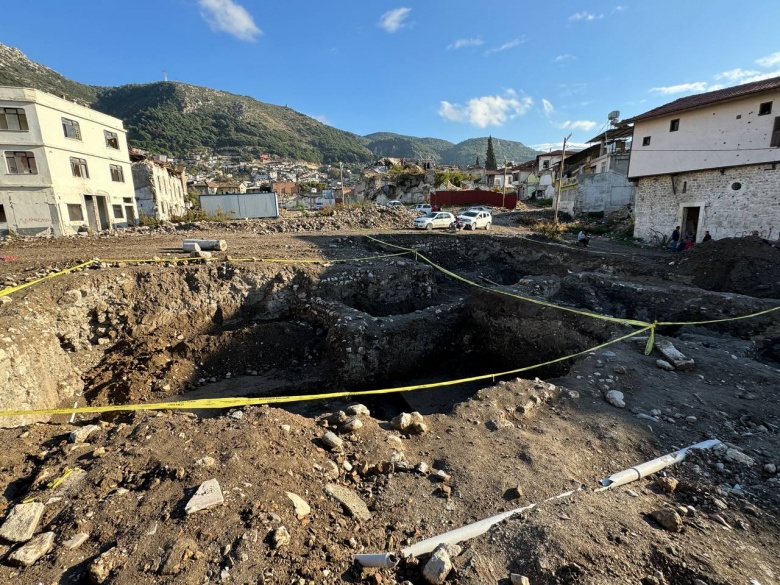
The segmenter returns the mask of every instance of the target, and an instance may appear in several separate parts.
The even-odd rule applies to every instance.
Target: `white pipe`
[[[652,460],[614,474],[600,481],[604,489],[618,487],[632,482],[657,472],[669,466],[680,462],[684,460],[689,450],[694,449],[708,449],[720,444],[720,440],[714,439],[695,444]]]
[[[185,251],[195,251],[195,245],[199,246],[200,250],[224,251],[228,248],[225,240],[212,240],[190,239],[185,239],[181,248]]]
[[[362,554],[354,555],[354,560],[364,567],[371,567],[390,568],[394,567],[398,564],[399,560],[398,556],[393,553],[381,553],[377,554]]]

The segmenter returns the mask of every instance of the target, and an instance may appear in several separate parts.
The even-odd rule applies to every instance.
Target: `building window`
[[[89,178],[89,176],[86,159],[71,157],[70,160],[72,172],[74,177]]]
[[[672,119],[670,123],[670,132],[675,132],[679,130],[679,125],[680,119]]]
[[[544,162],[543,160],[543,167],[544,169],[548,169],[550,165],[550,161],[549,160],[545,160]]]
[[[125,183],[124,177],[123,170],[122,166],[118,165],[113,165],[113,163],[110,167],[111,177],[112,181],[116,182],[120,182]]]
[[[772,103],[771,101],[769,102],[761,103],[760,105],[758,114],[759,116],[771,114],[772,110]]]
[[[7,220],[5,212],[4,205],[0,204],[0,223],[7,223]]]
[[[647,137],[643,137],[642,146],[649,146],[651,142],[651,137],[649,136],[645,136]]]
[[[112,205],[113,213],[115,219],[122,219],[124,218],[122,205]]]
[[[9,174],[37,174],[38,172],[33,152],[28,151],[18,152],[6,151],[5,156]]]
[[[687,181],[685,181],[683,182],[682,193],[686,193],[687,191]]]
[[[69,221],[73,222],[78,221],[84,221],[83,211],[80,204],[67,204],[67,206]]]
[[[770,147],[780,147],[780,116],[775,117],[773,130],[771,138]]]
[[[78,140],[81,140],[80,127],[78,122],[76,121],[65,118],[61,118],[64,133],[65,137]]]
[[[132,198],[130,197],[124,197],[123,200],[124,203],[132,203]]]
[[[106,143],[106,147],[115,149],[119,150],[119,142],[117,133],[112,132],[110,131],[104,130],[105,141]]]
[[[25,110],[20,108],[0,108],[0,130],[25,131],[29,131]]]

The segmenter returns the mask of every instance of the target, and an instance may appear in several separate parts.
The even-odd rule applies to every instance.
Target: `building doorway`
[[[133,205],[125,205],[125,215],[127,220],[128,226],[132,226],[136,225],[136,220]]]
[[[697,207],[683,207],[682,222],[683,235],[692,234],[694,238],[694,242],[699,241],[698,233],[699,229],[701,207],[695,206]]]
[[[108,230],[110,227],[106,197],[102,196],[84,195],[85,205],[87,213],[87,218],[89,226],[96,231]]]

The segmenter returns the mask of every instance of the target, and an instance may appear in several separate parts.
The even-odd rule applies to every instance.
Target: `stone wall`
[[[637,180],[634,236],[649,241],[656,232],[669,236],[676,225],[682,225],[684,207],[701,207],[696,240],[700,242],[706,229],[716,239],[747,236],[757,231],[759,236],[772,241],[780,241],[780,165],[762,164],[685,173],[645,177]]]

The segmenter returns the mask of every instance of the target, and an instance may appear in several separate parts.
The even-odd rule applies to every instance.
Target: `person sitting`
[[[711,240],[712,238],[709,231],[705,231],[705,234],[703,238],[702,242],[706,242]]]
[[[581,245],[585,247],[589,247],[589,241],[590,239],[587,232],[583,230],[578,234],[577,241],[577,246]]]

